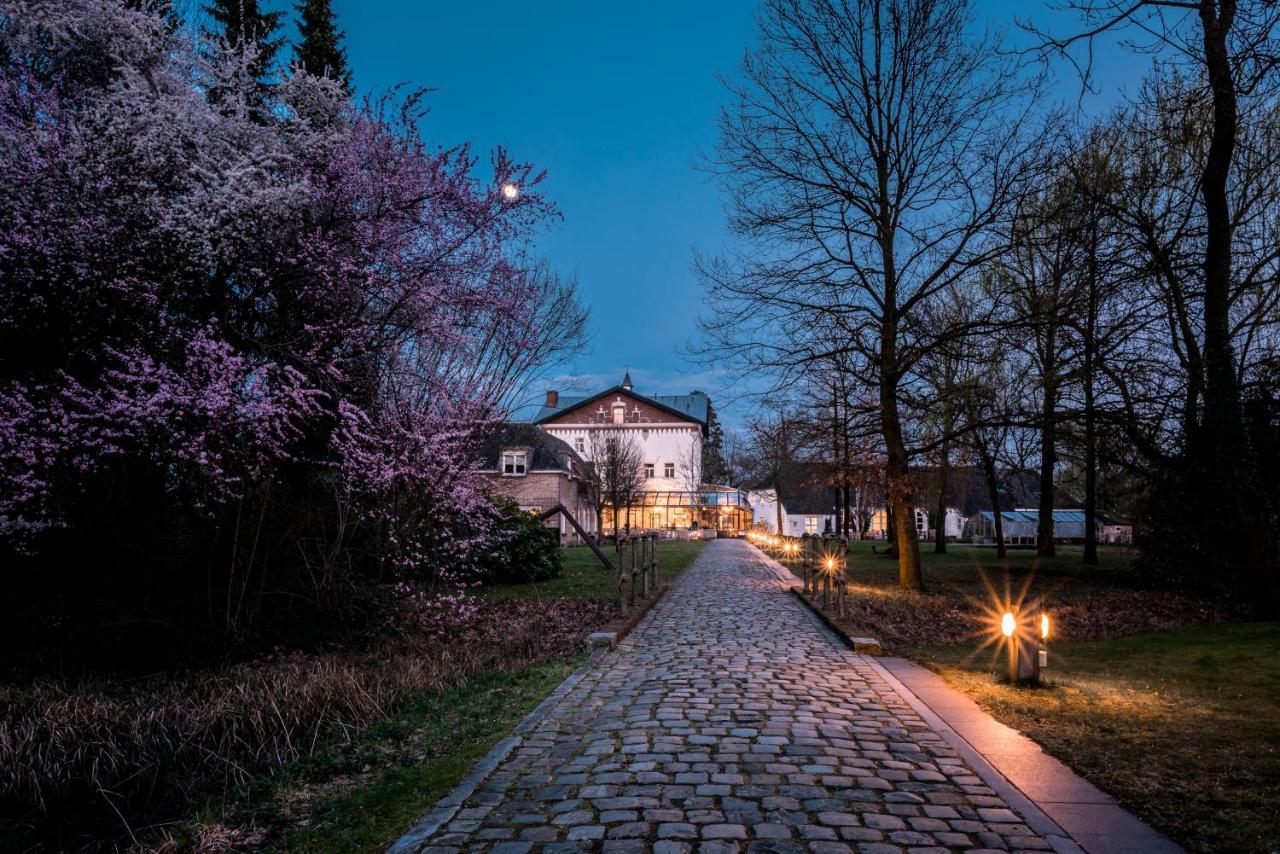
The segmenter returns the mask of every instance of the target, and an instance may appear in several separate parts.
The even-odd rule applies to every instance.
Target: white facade
[[[835,530],[836,524],[835,514],[829,513],[792,513],[788,511],[784,500],[782,510],[782,533],[787,536],[800,536],[807,533],[820,535]],[[775,490],[770,489],[752,491],[748,493],[753,509],[753,524],[762,526],[771,532],[777,532],[778,520],[778,510]]]
[[[643,490],[653,492],[696,491],[701,482],[701,455],[702,439],[701,428],[696,424],[673,422],[621,425],[643,450],[643,460],[647,473],[652,466],[653,477],[647,477]],[[593,431],[621,429],[612,423],[592,424],[544,424],[545,431],[566,442],[586,460],[591,461],[592,442],[590,436]]]

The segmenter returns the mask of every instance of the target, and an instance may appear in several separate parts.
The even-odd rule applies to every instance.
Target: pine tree
[[[345,49],[341,44],[344,34],[337,27],[335,14],[330,0],[303,0],[295,5],[298,16],[298,28],[301,39],[294,47],[296,65],[311,75],[328,77],[339,82],[349,91],[351,86],[351,73],[348,63]]]
[[[717,484],[725,482],[729,474],[723,455],[724,433],[714,407],[708,398],[707,413],[707,435],[702,444],[702,478],[704,482]],[[705,396],[702,392],[696,391],[692,394]]]
[[[261,9],[258,0],[213,0],[204,9],[221,28],[218,33],[234,50],[242,50],[252,43],[258,51],[251,69],[265,91],[268,77],[275,65],[276,57],[283,43],[284,39],[275,36],[280,24],[282,12],[266,12]]]

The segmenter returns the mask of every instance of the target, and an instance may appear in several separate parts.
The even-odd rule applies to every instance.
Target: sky
[[[707,369],[684,356],[696,339],[696,317],[706,309],[691,265],[694,251],[713,254],[728,245],[720,189],[698,163],[717,143],[716,117],[727,95],[720,76],[734,77],[755,36],[755,0],[645,0],[602,2],[595,0],[333,0],[359,91],[377,93],[401,83],[434,88],[423,130],[428,140],[444,146],[471,140],[479,153],[504,145],[514,156],[547,169],[546,191],[564,217],[538,238],[537,248],[561,275],[576,277],[591,315],[593,333],[587,350],[554,385],[592,390],[616,384],[628,367],[638,393],[684,394],[698,387],[710,393],[732,424],[746,413],[731,402],[740,383],[731,365]],[[1099,53],[1100,84],[1107,100],[1127,81],[1135,81],[1149,61],[1105,44]],[[1013,26],[1013,15],[1034,15],[1042,24],[1055,22],[1038,0],[976,0],[979,17],[999,26]],[[1063,94],[1075,99],[1080,85],[1064,71]]]

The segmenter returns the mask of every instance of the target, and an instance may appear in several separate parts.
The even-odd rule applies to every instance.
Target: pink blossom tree
[[[577,345],[585,319],[572,289],[533,260],[530,240],[555,211],[538,191],[543,174],[497,150],[484,177],[469,146],[433,148],[419,135],[424,113],[419,92],[353,102],[337,82],[299,72],[282,76],[270,92],[269,109],[260,110],[253,52],[212,43],[116,0],[0,0],[0,269],[0,542],[33,567],[52,571],[49,555],[75,556],[112,583],[138,575],[129,560],[214,591],[205,609],[217,625],[236,631],[283,576],[301,578],[316,591],[334,591],[349,569],[459,573],[482,543],[489,504],[472,469],[478,430],[502,416],[527,377]]]

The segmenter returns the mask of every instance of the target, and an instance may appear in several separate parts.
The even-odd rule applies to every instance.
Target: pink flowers
[[[269,121],[239,109],[245,56],[225,55],[113,0],[29,1],[5,4],[0,70],[0,184],[7,189],[0,206],[0,539],[29,543],[34,533],[77,526],[84,489],[122,462],[145,469],[175,503],[227,525],[228,508],[264,484],[287,478],[336,512],[330,545],[341,550],[355,528],[376,544],[377,564],[399,568],[462,567],[482,534],[487,501],[471,471],[475,431],[502,412],[523,379],[561,349],[566,327],[536,321],[548,306],[572,294],[529,262],[529,237],[554,211],[537,193],[541,174],[497,151],[484,179],[468,146],[433,149],[418,134],[424,115],[418,94],[351,104],[327,81],[300,74],[280,80]],[[502,197],[507,182],[521,187],[517,201]],[[204,95],[217,80],[217,102]]]

